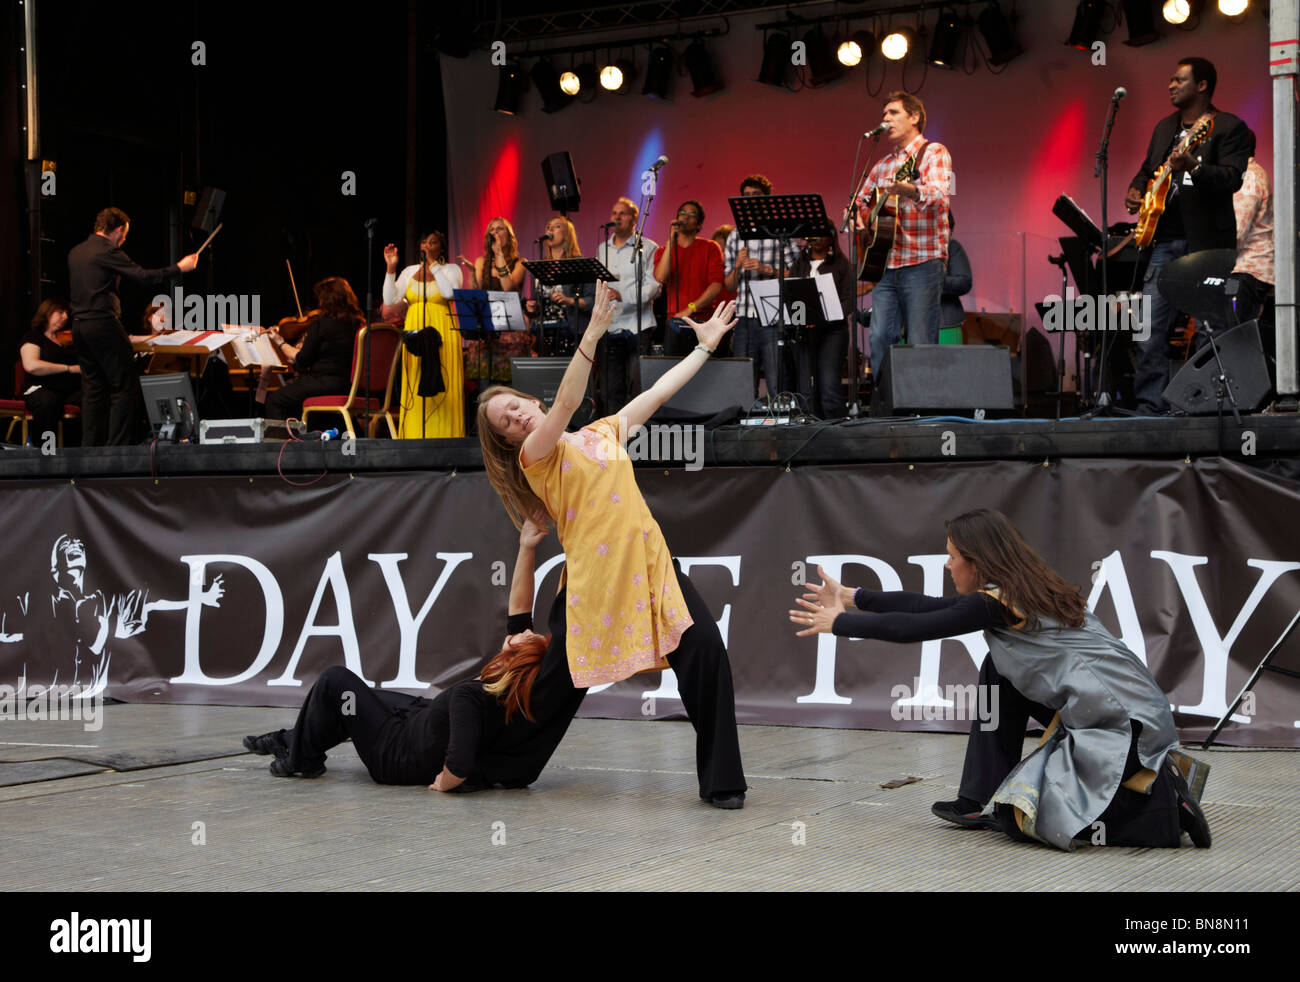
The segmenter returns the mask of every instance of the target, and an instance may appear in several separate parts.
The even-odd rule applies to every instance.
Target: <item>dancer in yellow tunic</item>
[[[535,398],[503,386],[490,387],[479,397],[477,421],[486,472],[514,522],[554,520],[567,557],[565,582],[551,613],[552,645],[566,645],[571,676],[576,687],[619,681],[639,672],[673,668],[684,708],[696,730],[696,760],[700,797],[719,808],[743,808],[746,785],[740,758],[730,664],[714,618],[686,576],[676,571],[661,531],[639,491],[624,443],[677,391],[694,376],[732,325],[733,304],[723,305],[708,323],[691,323],[701,344],[619,412],[571,434],[565,428],[583,400],[596,346],[609,327],[614,305],[608,284],[599,283],[593,313],[548,413]]]
[[[443,233],[434,231],[421,240],[422,263],[397,271],[398,250],[390,243],[384,251],[387,269],[383,287],[383,303],[392,305],[404,298],[409,304],[404,327],[407,332],[418,332],[427,328],[437,331],[442,391],[428,397],[421,396],[421,391],[429,391],[430,379],[421,379],[422,364],[428,370],[429,357],[422,359],[404,346],[402,357],[398,436],[406,439],[461,437],[465,435],[464,402],[464,370],[460,335],[451,316],[449,302],[453,290],[462,288],[462,274],[458,266],[444,262],[446,245]]]

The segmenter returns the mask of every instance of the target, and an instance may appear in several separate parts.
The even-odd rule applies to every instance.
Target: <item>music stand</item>
[[[778,298],[782,297],[785,275],[785,241],[791,238],[836,237],[835,227],[827,215],[822,197],[818,194],[789,194],[785,195],[754,195],[728,198],[738,236],[742,240],[774,239],[778,241]],[[784,365],[783,347],[786,339],[784,327],[778,337],[778,357],[776,391],[770,394],[774,396],[785,389],[782,380]],[[749,289],[750,279],[745,276],[745,289]],[[752,291],[749,291],[751,306],[753,302]],[[785,307],[782,301],[778,300],[778,307]]]
[[[496,334],[506,331],[528,331],[518,293],[512,291],[460,290],[453,290],[449,302],[455,318],[456,327],[464,338],[484,341],[487,355],[487,381],[491,385],[492,375],[492,339]]]
[[[577,257],[568,259],[550,260],[523,260],[523,265],[533,276],[536,283],[545,286],[560,284],[571,285],[583,285],[600,281],[613,282],[619,279],[598,259],[591,257]],[[545,342],[544,333],[541,339]]]

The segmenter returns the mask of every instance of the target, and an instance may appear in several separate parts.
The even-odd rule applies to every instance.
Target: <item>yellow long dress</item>
[[[445,392],[430,398],[422,398],[419,394],[421,359],[404,346],[402,357],[402,380],[399,401],[398,437],[407,439],[465,437],[464,390],[464,371],[460,334],[451,315],[448,299],[439,292],[436,278],[431,277],[426,283],[411,277],[404,296],[409,304],[404,327],[408,331],[417,331],[427,326],[438,331],[441,338],[440,360]]]

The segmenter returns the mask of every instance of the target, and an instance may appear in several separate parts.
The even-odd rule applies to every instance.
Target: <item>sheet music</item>
[[[203,348],[211,352],[217,351],[233,340],[233,335],[219,331],[200,331],[177,330],[169,331],[150,339],[147,343],[159,348],[189,346]]]

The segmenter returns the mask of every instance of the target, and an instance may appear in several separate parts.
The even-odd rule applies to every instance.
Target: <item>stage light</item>
[[[663,45],[651,49],[642,94],[662,100],[666,99],[675,60],[675,55],[671,48]]]
[[[994,66],[1004,65],[1022,53],[1022,49],[1015,38],[1013,27],[1001,10],[998,2],[991,2],[980,14],[978,20],[979,28],[990,51],[989,63]]]
[[[929,62],[934,65],[951,69],[956,67],[957,53],[962,37],[962,25],[960,19],[950,11],[940,11],[929,53]]]
[[[791,56],[791,40],[789,35],[782,31],[778,31],[768,36],[764,44],[764,51],[758,81],[763,84],[785,87],[787,75],[792,67]]]
[[[803,40],[806,47],[807,63],[809,70],[809,84],[813,87],[822,86],[841,77],[842,71],[840,64],[832,54],[831,42],[818,25],[806,34]]]
[[[875,38],[869,31],[859,30],[846,39],[842,40],[838,46],[837,53],[838,61],[847,67],[855,67],[862,62],[863,58],[869,56],[876,46]]]
[[[889,32],[881,42],[881,51],[885,57],[895,61],[900,60],[907,56],[914,37],[913,32],[907,28],[900,28]]]
[[[518,61],[512,61],[500,67],[498,90],[493,111],[512,116],[518,112],[520,100],[526,82],[522,67]]]
[[[1220,12],[1226,16],[1231,17],[1239,16],[1245,12],[1248,6],[1248,0],[1218,0],[1218,5]]]
[[[1080,50],[1091,51],[1093,44],[1097,41],[1102,17],[1106,8],[1102,0],[1080,0],[1069,38],[1065,43],[1070,46]]]
[[[1164,35],[1156,30],[1153,5],[1153,0],[1124,0],[1124,10],[1127,23],[1129,36],[1125,44],[1136,47],[1145,45],[1160,39]]]
[[[624,85],[624,74],[621,68],[616,64],[608,64],[601,69],[600,76],[600,83],[602,87],[608,91],[615,92],[619,91]]]
[[[565,72],[560,75],[559,82],[560,89],[568,96],[576,96],[581,88],[580,80],[576,73],[571,70]]]
[[[543,101],[543,112],[553,113],[566,107],[572,102],[572,98],[561,90],[557,73],[552,63],[544,58],[535,63],[530,73],[531,79]]]
[[[1164,0],[1162,14],[1166,22],[1176,25],[1180,25],[1186,22],[1192,14],[1189,0]]]
[[[692,97],[703,97],[721,90],[724,86],[717,76],[712,59],[702,40],[697,38],[686,48],[683,57],[692,81]]]

